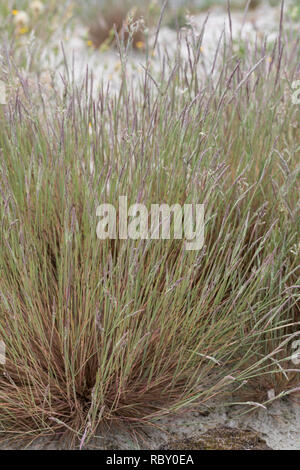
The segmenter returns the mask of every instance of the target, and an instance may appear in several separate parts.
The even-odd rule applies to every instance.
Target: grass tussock
[[[127,425],[134,429],[160,416],[197,402],[202,403],[228,390],[243,400],[267,400],[267,391],[274,388],[276,395],[299,388],[299,368],[291,361],[292,343],[298,338],[300,316],[299,221],[299,122],[300,108],[292,102],[291,83],[299,77],[299,32],[286,32],[282,24],[278,38],[267,53],[265,41],[255,45],[248,43],[243,57],[236,57],[231,41],[218,49],[209,69],[202,59],[201,36],[191,30],[186,39],[188,58],[184,57],[179,46],[174,58],[162,54],[161,72],[154,72],[150,55],[143,75],[132,84],[126,74],[126,57],[122,55],[122,84],[114,96],[104,86],[95,95],[91,76],[80,86],[73,85],[71,72],[67,67],[62,89],[52,82],[52,93],[45,103],[41,83],[34,98],[24,72],[15,67],[10,55],[4,55],[1,79],[8,85],[18,80],[18,87],[10,88],[7,105],[0,108],[0,193],[0,336],[6,346],[6,363],[0,366],[0,431],[13,437],[29,437],[69,433],[73,444],[84,446],[103,424]],[[205,203],[205,247],[199,251],[185,251],[183,240],[98,240],[96,236],[96,207],[103,202],[117,204],[119,195],[127,195],[129,205],[138,201],[149,207],[153,203]]]

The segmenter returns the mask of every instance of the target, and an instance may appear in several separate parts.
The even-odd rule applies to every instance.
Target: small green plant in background
[[[300,21],[300,5],[298,1],[297,0],[293,0],[289,7],[288,12],[289,15],[292,20],[298,22]]]

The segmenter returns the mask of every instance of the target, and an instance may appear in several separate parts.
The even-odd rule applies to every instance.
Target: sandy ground
[[[165,418],[157,422],[158,429],[149,432],[149,438],[142,444],[135,443],[129,440],[126,435],[119,434],[113,435],[108,439],[103,440],[107,448],[131,449],[135,448],[154,449],[158,449],[168,443],[185,439],[196,443],[200,435],[210,430],[224,426],[234,429],[247,430],[245,429],[256,431],[258,435],[264,439],[270,448],[280,450],[288,449],[293,450],[300,449],[300,404],[290,399],[283,399],[275,402],[267,409],[260,408],[250,413],[245,413],[245,409],[236,406],[227,408],[223,406],[214,407],[206,412],[195,411],[175,418],[173,417]]]
[[[300,450],[300,399],[286,397],[273,402],[267,409],[258,408],[250,412],[243,406],[226,406],[213,403],[205,409],[181,414],[180,416],[171,416],[158,420],[153,427],[147,429],[142,438],[134,439],[127,433],[111,429],[108,433],[99,435],[84,448],[94,450],[134,450],[147,449],[151,450],[166,449],[198,449],[197,445],[202,436],[217,431],[229,434],[229,445],[234,448],[237,440],[241,437],[251,441],[254,436],[258,438],[253,445],[244,447],[249,450],[253,448],[269,448],[277,450]],[[25,448],[32,450],[44,449],[49,450],[65,449],[69,446],[65,441],[53,440],[43,438],[35,440],[31,445],[7,443],[0,444],[0,449],[7,450]],[[234,437],[238,429],[239,437]]]

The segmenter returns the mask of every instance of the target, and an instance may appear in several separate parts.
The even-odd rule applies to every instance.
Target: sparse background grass
[[[103,88],[93,99],[91,76],[81,85],[72,82],[72,70],[66,66],[62,87],[53,79],[30,83],[22,64],[3,47],[1,78],[7,85],[8,103],[0,108],[0,226],[0,338],[6,343],[7,361],[0,368],[0,428],[4,436],[33,439],[38,436],[69,434],[72,445],[83,446],[104,425],[129,426],[132,431],[166,413],[229,392],[239,401],[268,401],[268,390],[273,389],[277,397],[299,387],[299,369],[291,362],[292,341],[298,338],[300,315],[299,124],[300,107],[292,103],[292,82],[299,78],[299,31],[285,30],[283,23],[279,37],[267,50],[263,37],[257,45],[245,43],[241,54],[230,40],[219,49],[217,64],[207,71],[201,57],[201,36],[192,31],[188,39],[189,58],[185,60],[179,47],[175,57],[160,54],[163,64],[154,77],[149,50],[145,73],[133,82],[127,80],[124,48],[120,51],[122,66],[122,83],[116,95]],[[182,241],[99,241],[96,236],[96,207],[103,202],[117,203],[119,195],[128,194],[128,204],[138,201],[150,207],[151,203],[205,203],[205,247],[199,252],[186,252]]]

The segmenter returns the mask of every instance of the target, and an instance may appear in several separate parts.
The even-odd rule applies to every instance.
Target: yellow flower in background
[[[20,12],[18,10],[14,9],[12,11],[12,15],[14,15],[14,16],[18,14]]]
[[[143,49],[145,47],[145,43],[142,41],[137,41],[135,44],[135,46],[139,49]]]
[[[23,11],[17,11],[17,12],[14,17],[14,23],[19,29],[28,27],[29,21],[29,17],[27,13]]]
[[[93,46],[93,41],[92,40],[88,40],[87,43],[88,46],[91,47]]]
[[[204,51],[204,50],[203,46],[200,46],[200,52],[203,53]]]
[[[29,30],[27,27],[23,27],[19,29],[18,30],[18,34],[22,35],[27,33]]]
[[[36,1],[32,1],[29,6],[31,10],[34,14],[36,16],[40,15],[44,10],[44,6],[42,2],[38,0],[34,0]]]

